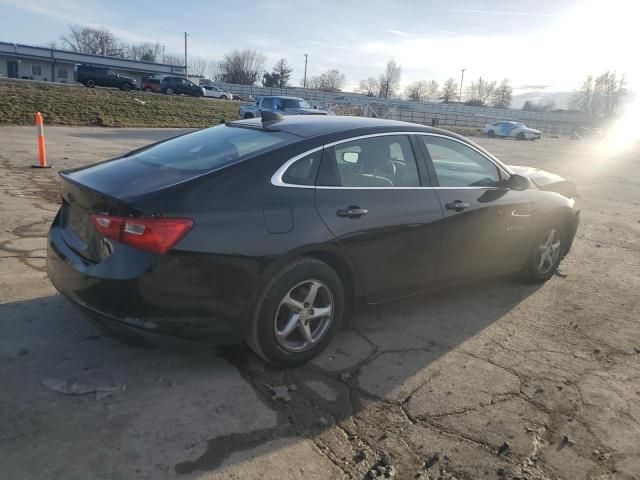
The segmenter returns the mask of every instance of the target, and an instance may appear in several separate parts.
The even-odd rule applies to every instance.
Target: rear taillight
[[[120,217],[104,215],[91,215],[92,222],[99,234],[106,238],[153,253],[164,254],[176,245],[193,226],[193,220],[182,218],[140,218]]]

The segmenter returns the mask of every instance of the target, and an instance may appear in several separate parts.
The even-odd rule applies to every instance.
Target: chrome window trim
[[[478,153],[493,164],[501,171],[509,175],[513,174],[508,168],[496,159],[487,156],[484,152],[462,140],[443,134],[428,132],[394,131],[363,135],[340,140],[319,146],[299,154],[285,162],[271,177],[271,184],[278,187],[318,189],[383,190],[395,189],[394,190],[436,189],[449,190],[458,189],[489,190],[500,190],[504,187],[427,187],[423,186],[417,187],[354,187],[332,186],[301,185],[286,183],[282,180],[283,175],[290,166],[297,161],[315,152],[341,144],[362,139],[385,136],[408,135],[434,136],[451,140],[462,144]]]

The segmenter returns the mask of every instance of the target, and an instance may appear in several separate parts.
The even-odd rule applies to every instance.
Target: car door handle
[[[446,209],[451,210],[458,212],[462,211],[469,207],[469,203],[463,202],[459,200],[455,200],[454,202],[446,203],[445,206]]]
[[[357,218],[367,214],[369,210],[360,208],[357,206],[349,206],[348,208],[344,209],[337,210],[336,214],[340,217]]]

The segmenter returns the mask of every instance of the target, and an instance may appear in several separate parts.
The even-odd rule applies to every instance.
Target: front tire
[[[95,80],[91,79],[89,79],[84,82],[84,83],[86,87],[93,88],[95,87]]]
[[[494,138],[495,136],[495,132],[492,130],[490,130],[487,132],[487,136],[490,138]]]
[[[344,288],[340,277],[329,265],[316,259],[308,257],[301,257],[284,266],[263,289],[258,296],[249,323],[246,338],[247,342],[254,352],[270,363],[284,368],[303,364],[316,356],[327,346],[335,332],[340,328],[345,312]]]
[[[132,89],[132,85],[128,83],[126,83],[121,86],[121,90],[126,91],[130,91]]]
[[[564,234],[564,226],[557,222],[542,228],[532,246],[523,272],[525,280],[531,283],[543,283],[550,279],[556,272],[562,259],[565,248],[566,237]]]
[[[524,132],[520,132],[516,135],[516,139],[519,140],[525,140],[525,136]]]
[[[170,87],[166,89],[165,92],[168,95],[172,95],[174,94],[174,90]]]

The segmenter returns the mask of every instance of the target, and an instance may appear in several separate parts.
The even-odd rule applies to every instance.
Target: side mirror
[[[516,190],[520,191],[528,189],[530,185],[530,180],[526,177],[516,174],[511,174],[507,182],[507,186],[509,189]]]

